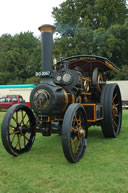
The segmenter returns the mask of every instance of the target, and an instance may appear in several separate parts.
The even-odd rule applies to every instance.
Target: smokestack
[[[53,40],[53,34],[55,30],[55,27],[51,25],[46,25],[48,24],[44,25],[43,25],[38,28],[40,30],[41,34],[41,38],[42,52],[41,51],[42,55],[42,71],[52,71],[52,65],[53,61],[52,56]]]

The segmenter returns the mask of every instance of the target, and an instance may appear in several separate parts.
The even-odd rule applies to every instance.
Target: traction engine
[[[73,163],[78,162],[84,154],[87,144],[88,128],[93,125],[101,126],[104,137],[115,137],[119,135],[121,126],[122,114],[122,109],[120,89],[117,84],[106,84],[106,77],[109,70],[119,73],[119,68],[107,59],[102,57],[86,55],[82,55],[72,56],[68,58],[62,59],[53,66],[52,51],[54,27],[50,25],[44,25],[39,28],[41,32],[42,52],[42,72],[36,72],[36,75],[41,77],[40,84],[33,89],[30,95],[30,100],[31,108],[30,108],[24,104],[17,104],[10,107],[5,115],[2,125],[2,142],[7,152],[15,156],[21,154],[30,150],[33,144],[37,132],[41,132],[43,136],[49,136],[54,133],[60,134],[62,138],[62,145],[64,154],[67,160]]]

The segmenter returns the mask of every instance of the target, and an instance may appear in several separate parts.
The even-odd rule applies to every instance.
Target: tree
[[[120,80],[118,79],[123,80],[128,80],[128,65],[123,65],[121,69],[121,71],[115,78],[116,80]]]
[[[70,37],[74,36],[75,30],[75,29],[83,26],[83,25],[90,28],[94,30],[100,28],[107,28],[114,24],[123,24],[125,20],[127,13],[127,11],[126,0],[114,0],[110,1],[106,0],[67,0],[62,3],[61,4],[59,8],[57,7],[53,8],[53,10],[52,14],[55,19],[55,24],[57,28],[57,30],[61,35],[62,36]]]
[[[32,32],[27,32],[23,33],[17,34],[14,36],[12,36],[8,34],[5,34],[0,37],[0,84],[8,84],[23,83],[29,78],[35,75],[35,72],[40,70],[41,66],[41,56],[40,51],[41,47],[40,44],[40,40],[34,37]]]
[[[128,35],[127,37],[128,29],[128,9],[126,5],[126,0],[117,0],[119,1],[114,0],[110,1],[106,0],[67,0],[61,4],[58,8],[54,8],[52,13],[55,20],[55,24],[57,31],[60,35],[59,37],[55,39],[54,48],[55,46],[54,53],[55,57],[58,58],[61,56],[67,57],[67,56],[83,54],[97,55],[101,56],[106,57],[121,68],[124,64],[128,65],[128,56],[127,52],[128,48]]]

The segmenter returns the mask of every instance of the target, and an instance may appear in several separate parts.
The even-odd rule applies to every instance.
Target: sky
[[[59,5],[65,0],[0,0],[0,36],[3,34],[9,34],[13,35],[18,34],[21,32],[25,32],[29,31],[33,32],[35,36],[39,36],[40,34],[38,27],[44,24],[52,24],[54,23],[54,19],[51,14],[53,7],[59,7]]]

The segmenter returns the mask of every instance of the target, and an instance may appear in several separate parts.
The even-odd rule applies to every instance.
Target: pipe
[[[52,51],[53,45],[53,34],[55,30],[55,27],[51,25],[45,24],[47,25],[43,25],[38,28],[40,30],[41,34],[41,38],[42,52],[41,51],[42,59],[42,71],[52,71],[53,67]]]

